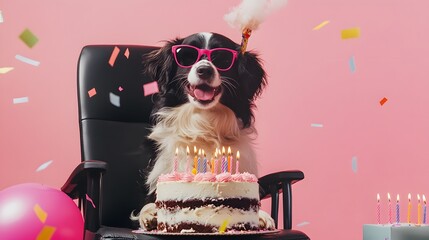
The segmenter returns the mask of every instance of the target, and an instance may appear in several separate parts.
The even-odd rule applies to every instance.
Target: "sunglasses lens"
[[[198,57],[198,50],[190,47],[185,47],[180,47],[176,49],[176,52],[175,52],[178,64],[179,64],[186,67],[191,66],[197,61]]]
[[[215,49],[211,54],[211,60],[212,62],[218,69],[223,70],[230,68],[233,63],[234,57],[233,52],[227,50],[219,49]]]

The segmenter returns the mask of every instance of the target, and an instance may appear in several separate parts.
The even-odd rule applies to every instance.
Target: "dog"
[[[155,193],[158,177],[162,174],[172,172],[174,165],[173,160],[176,155],[176,147],[179,151],[178,156],[186,156],[186,147],[206,150],[208,160],[219,149],[223,147],[230,147],[235,151],[240,150],[240,172],[249,172],[257,175],[258,165],[252,143],[256,135],[253,110],[255,106],[254,102],[261,94],[267,83],[266,74],[263,68],[261,59],[256,53],[249,51],[241,53],[241,46],[225,36],[216,33],[202,32],[183,38],[178,38],[166,42],[164,46],[146,55],[144,61],[145,72],[151,79],[156,79],[159,87],[159,92],[155,99],[152,115],[154,126],[148,138],[154,142],[157,156],[147,178],[146,182],[150,194]],[[151,203],[143,207],[138,218],[143,229],[151,228],[148,223],[153,222],[155,204]],[[179,159],[177,167],[179,172],[189,168],[184,157]]]

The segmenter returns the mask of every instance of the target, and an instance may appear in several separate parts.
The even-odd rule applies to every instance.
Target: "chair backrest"
[[[156,49],[156,47],[123,45],[94,45],[84,47],[79,58],[78,69],[78,86],[79,120],[82,160],[100,160],[108,163],[108,171],[104,176],[102,182],[101,202],[102,206],[101,221],[102,225],[118,227],[132,227],[132,223],[129,218],[131,211],[139,211],[145,203],[147,193],[144,183],[145,172],[154,153],[151,145],[146,138],[151,126],[149,119],[153,104],[152,100],[153,94],[145,96],[144,85],[153,82],[153,79],[148,79],[143,73],[142,63],[144,54]]]

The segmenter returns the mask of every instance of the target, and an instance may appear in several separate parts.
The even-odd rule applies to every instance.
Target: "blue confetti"
[[[352,169],[354,173],[357,173],[358,169],[358,158],[355,156],[353,156],[352,159]]]
[[[111,104],[117,107],[120,107],[120,98],[119,96],[112,93],[110,93],[110,96],[109,94]]]
[[[15,58],[18,60],[31,65],[35,66],[39,66],[40,64],[40,62],[26,57],[20,55],[16,55]]]
[[[311,126],[312,127],[322,128],[323,126],[323,124],[319,123],[312,123]]]
[[[40,165],[36,170],[36,172],[38,172],[46,169],[53,161],[54,160],[50,160]]]
[[[300,227],[310,224],[309,222],[305,221],[303,222],[302,222],[296,225],[296,227]]]
[[[349,64],[350,70],[353,74],[356,70],[356,68],[354,56],[353,56],[349,59]]]
[[[13,100],[13,104],[17,104],[26,103],[30,100],[29,99],[28,97],[22,97],[20,98],[14,98]]]

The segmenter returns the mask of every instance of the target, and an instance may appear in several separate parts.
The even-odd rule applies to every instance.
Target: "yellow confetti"
[[[11,71],[15,68],[11,67],[2,67],[4,68],[0,68],[0,74],[4,74],[9,72],[10,71]]]
[[[55,227],[49,226],[44,226],[40,233],[38,235],[36,239],[37,240],[50,240],[52,237],[56,229]]]
[[[226,230],[227,226],[229,222],[229,219],[225,219],[227,220],[224,220],[219,228],[219,233],[223,234]]]
[[[41,205],[36,204],[33,208],[34,211],[37,216],[42,223],[45,223],[46,220],[48,215],[40,206]]]
[[[20,34],[19,38],[29,47],[32,48],[39,40],[36,35],[29,30],[30,29],[26,29]]]
[[[359,38],[360,36],[360,28],[359,28],[355,27],[357,28],[353,28],[342,30],[341,33],[341,37],[343,40],[346,39],[355,38]]]
[[[318,30],[325,26],[326,25],[330,23],[331,22],[327,20],[321,23],[312,29],[314,30]]]

